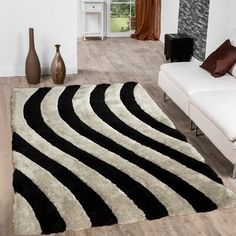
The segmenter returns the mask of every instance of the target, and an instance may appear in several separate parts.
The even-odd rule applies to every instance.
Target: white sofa
[[[233,165],[233,177],[236,177],[236,78],[228,73],[222,77],[216,78],[210,75],[210,73],[201,68],[197,62],[178,62],[172,63],[163,64],[160,69],[158,82],[160,86],[168,96],[172,99],[212,142]]]

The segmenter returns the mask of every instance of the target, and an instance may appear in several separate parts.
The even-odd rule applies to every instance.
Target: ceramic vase
[[[63,83],[65,79],[66,71],[65,64],[60,53],[60,45],[55,45],[56,49],[56,53],[52,62],[51,67],[51,73],[53,81],[56,84],[63,84]]]
[[[34,30],[35,29],[31,28],[29,30],[29,49],[26,60],[25,65],[25,72],[28,83],[32,84],[36,84],[40,82],[41,73],[41,69],[39,59],[35,49],[34,38]]]

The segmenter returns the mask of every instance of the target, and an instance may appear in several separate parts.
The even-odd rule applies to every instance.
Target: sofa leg
[[[236,164],[233,165],[233,169],[232,178],[234,178],[235,180],[236,176]]]
[[[196,125],[195,134],[196,137],[203,135],[204,135],[198,127]]]
[[[196,128],[194,123],[190,118],[190,130],[192,131],[196,129],[194,128]]]
[[[164,91],[164,102],[166,102],[170,100],[167,96],[167,95]]]

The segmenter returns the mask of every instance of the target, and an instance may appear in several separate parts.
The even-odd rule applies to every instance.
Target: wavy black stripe
[[[209,166],[202,162],[197,160],[174,149],[161,143],[146,136],[142,134],[136,130],[130,127],[118,118],[109,108],[105,102],[105,90],[111,85],[105,84],[101,84],[96,86],[96,87],[91,93],[90,100],[91,106],[96,114],[105,122],[113,128],[117,130],[117,131],[147,147],[151,148],[156,151],[163,154],[193,170],[194,170],[204,175],[221,184],[223,184],[222,180],[216,174]]]
[[[79,133],[110,151],[115,153],[121,157],[138,166],[146,171],[169,186],[176,192],[190,203],[197,212],[203,212],[212,210],[216,209],[216,205],[202,193],[177,176],[147,160],[139,156],[133,152],[127,149],[110,139],[96,131],[92,129],[83,122],[79,118],[76,114],[73,107],[72,100],[74,96],[78,89],[79,88],[75,86],[71,86],[66,88],[61,95],[58,102],[58,107],[59,113],[63,120],[69,124],[73,129]]]
[[[65,231],[66,227],[66,225],[64,221],[61,217],[56,208],[53,204],[38,187],[37,185],[36,185],[26,176],[19,170],[15,169],[13,177],[13,185],[15,192],[19,193],[23,198],[25,198],[32,208],[39,223],[41,227],[42,233],[45,234],[57,233]]]
[[[186,138],[182,133],[177,130],[170,127],[156,120],[144,111],[137,103],[134,96],[134,89],[137,84],[136,82],[128,82],[123,85],[121,90],[120,92],[120,96],[121,100],[127,109],[128,110],[135,116],[139,119],[153,128],[167,135],[185,142],[187,142]]]
[[[49,88],[43,88],[37,90],[28,100],[25,104],[24,109],[24,115],[27,122],[29,126],[37,132],[41,137],[46,139],[50,143],[56,147],[74,157],[86,165],[95,170],[115,184],[131,199],[132,199],[137,206],[145,213],[147,219],[156,219],[168,215],[166,208],[157,200],[153,194],[139,183],[131,178],[126,174],[114,167],[101,160],[82,150],[66,140],[59,136],[51,129],[47,125],[44,121],[41,114],[40,107],[41,102],[50,90]],[[92,220],[93,220],[93,224],[101,221],[101,219],[95,216]],[[109,218],[109,216],[104,216],[104,220]]]
[[[13,135],[13,149],[22,154],[48,171],[59,181],[66,187],[68,188],[75,197],[81,204],[89,217],[91,221],[93,226],[110,225],[117,223],[117,220],[110,209],[99,195],[95,192],[75,175],[66,168],[39,151],[28,143],[21,137],[15,133]],[[47,217],[46,213],[43,217]]]

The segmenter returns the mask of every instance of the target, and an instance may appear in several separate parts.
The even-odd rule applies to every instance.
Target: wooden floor
[[[195,137],[193,132],[189,131],[189,120],[179,108],[171,101],[163,103],[163,93],[157,84],[159,68],[162,63],[164,63],[163,47],[161,43],[152,41],[144,42],[126,38],[115,38],[102,41],[89,40],[85,41],[78,40],[78,59],[79,71],[77,75],[67,76],[65,84],[108,83],[130,81],[138,81],[147,89],[149,93],[180,130],[186,135],[188,139],[197,149],[211,166],[223,178],[225,185],[236,193],[236,180],[231,179],[232,166],[223,157],[220,153],[210,142],[205,136]],[[125,225],[115,225],[111,227],[104,227],[94,228],[75,233],[76,232],[69,232],[57,235],[76,236],[114,236],[121,235],[138,236],[153,235],[157,236],[174,235],[190,235],[231,236],[236,236],[236,208],[222,211],[216,211],[209,213],[188,215],[186,216],[167,217],[159,220],[151,221],[146,221]],[[0,236],[12,236],[11,214],[13,194],[12,183],[12,177],[13,169],[11,159],[11,130],[10,125],[11,115],[10,104],[11,88],[16,87],[29,87],[24,77],[16,77],[12,78],[0,78]],[[53,86],[52,80],[48,77],[44,77],[38,86]]]

